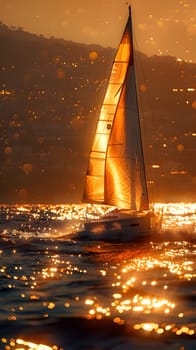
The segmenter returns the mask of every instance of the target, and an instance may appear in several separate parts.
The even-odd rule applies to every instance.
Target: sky
[[[121,0],[0,0],[0,21],[9,26],[21,27],[26,31],[47,37],[61,38],[78,42],[90,44],[99,44],[105,47],[109,46],[116,48],[120,40],[128,15],[128,5],[131,1]],[[171,55],[190,62],[196,62],[196,0],[131,0],[136,49],[141,51],[149,55]]]

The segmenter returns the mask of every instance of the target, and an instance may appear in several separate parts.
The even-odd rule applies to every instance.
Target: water
[[[195,279],[196,275],[195,206],[178,205],[164,208],[164,230],[147,240],[128,243],[118,243],[89,240],[77,240],[74,232],[78,217],[82,211],[79,207],[59,206],[1,206],[0,211],[0,350],[18,349],[55,350],[60,349],[67,350],[123,350],[127,349],[142,350],[152,349],[185,350],[195,349],[196,320],[195,299],[196,294]]]

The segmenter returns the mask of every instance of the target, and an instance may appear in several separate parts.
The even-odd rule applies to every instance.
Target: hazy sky
[[[14,0],[0,0],[0,21],[10,26],[19,26],[32,33],[41,34],[47,37],[53,36],[59,38],[85,43],[94,43],[106,46],[116,47],[119,42],[128,14],[127,4],[131,1],[121,0]],[[196,62],[196,0],[131,0],[132,6],[134,29],[137,44],[136,48],[150,55],[156,54],[163,55],[172,55],[187,60]]]

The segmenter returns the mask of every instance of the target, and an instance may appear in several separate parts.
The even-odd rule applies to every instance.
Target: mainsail
[[[90,203],[97,203],[115,206],[122,209],[141,210],[148,210],[149,208],[143,155],[137,99],[133,48],[131,16],[131,11],[129,11],[129,18],[114,60],[105,96],[99,117],[97,126],[90,154],[88,167],[85,182],[83,201]]]

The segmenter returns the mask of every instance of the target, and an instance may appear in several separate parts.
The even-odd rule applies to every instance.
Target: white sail
[[[84,195],[83,200],[92,203],[101,203],[115,206],[122,209],[141,210],[148,210],[148,197],[146,183],[140,128],[135,77],[132,36],[131,15],[130,13],[127,24],[118,49],[113,63],[110,78],[101,110],[90,154],[88,168],[85,183]]]

